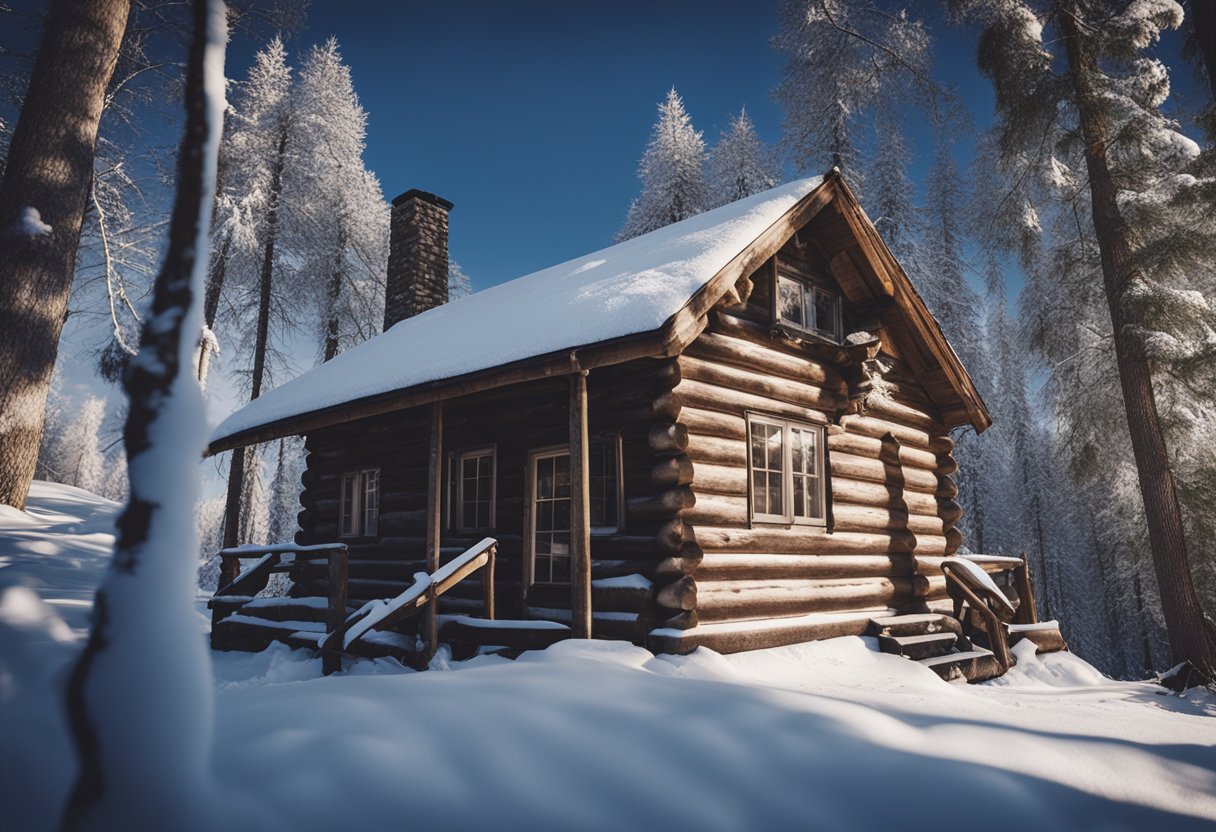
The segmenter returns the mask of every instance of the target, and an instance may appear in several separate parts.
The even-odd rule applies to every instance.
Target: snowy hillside
[[[875,829],[945,827],[979,819],[987,829],[1216,829],[1216,701],[1202,693],[1179,699],[1151,683],[1110,682],[1074,655],[1018,653],[1019,665],[993,684],[950,686],[916,663],[876,652],[868,639],[850,638],[724,657],[703,649],[687,657],[661,656],[621,643],[570,641],[513,662],[493,656],[437,667],[451,672],[411,673],[392,663],[359,663],[346,673],[322,679],[319,659],[281,647],[257,654],[213,654],[217,707],[213,776],[238,829],[432,828],[455,829]],[[5,830],[53,829],[74,767],[59,707],[66,664],[81,642],[87,592],[105,564],[116,505],[73,488],[36,484],[26,513],[0,507],[0,801]]]

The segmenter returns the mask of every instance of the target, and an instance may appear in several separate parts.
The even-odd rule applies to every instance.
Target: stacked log
[[[956,527],[961,514],[952,474],[951,443],[920,385],[897,369],[882,395],[868,397],[864,413],[848,414],[848,391],[832,360],[773,338],[764,326],[735,315],[713,313],[710,326],[662,375],[673,385],[662,401],[671,406],[649,432],[648,445],[659,458],[651,470],[652,484],[670,489],[689,488],[693,498],[669,496],[664,505],[673,515],[657,539],[657,549],[672,552],[656,569],[656,604],[669,614],[663,632],[686,632],[688,645],[712,630],[715,649],[742,649],[787,617],[805,631],[804,617],[907,607],[937,590],[934,576],[918,575],[912,555],[942,558],[954,552],[962,540]],[[829,527],[767,525],[750,522],[746,415],[751,411],[826,427],[831,516]]]

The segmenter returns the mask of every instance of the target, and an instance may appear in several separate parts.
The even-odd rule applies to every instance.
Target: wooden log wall
[[[667,489],[659,502],[671,518],[656,547],[671,552],[656,572],[656,605],[668,615],[663,636],[651,641],[666,649],[679,649],[673,630],[689,630],[689,646],[704,642],[726,651],[786,642],[806,627],[775,628],[773,619],[817,614],[916,608],[945,594],[939,576],[920,574],[912,555],[940,559],[955,552],[961,542],[951,443],[931,401],[906,367],[891,356],[885,396],[869,396],[863,413],[851,413],[843,351],[828,344],[798,344],[772,332],[768,290],[756,290],[745,303],[711,312],[706,331],[660,374],[672,387],[663,400],[679,413],[654,425],[647,440],[658,458],[650,474],[653,484]],[[826,427],[829,512],[827,528],[750,523],[749,515],[747,412],[784,417]],[[766,286],[762,269],[754,278],[758,286]]]
[[[413,573],[426,569],[425,550],[429,407],[373,417],[315,432],[308,437],[298,543],[338,540],[339,492],[343,471],[378,467],[381,472],[379,535],[348,540],[351,602],[390,597],[411,585]],[[553,609],[569,611],[570,593],[566,587],[535,587],[523,605],[525,489],[529,452],[568,443],[568,382],[553,378],[444,403],[445,502],[450,494],[445,468],[449,452],[493,446],[496,452],[495,536],[499,542],[495,588],[501,617],[541,617]],[[617,534],[592,536],[592,581],[637,574],[652,578],[658,563],[669,553],[659,545],[671,518],[670,496],[650,480],[655,458],[649,443],[653,424],[670,417],[670,405],[659,401],[671,385],[662,376],[668,362],[642,361],[593,371],[588,378],[590,434],[596,438],[620,432],[625,493],[623,528]],[[655,621],[651,594],[594,587],[595,635],[642,640]],[[441,599],[440,611],[478,614],[481,589],[478,580],[469,580]],[[296,595],[324,595],[329,590],[325,572],[303,564],[294,573]],[[462,535],[448,525],[445,505],[441,556],[444,563],[481,539],[482,533]],[[683,498],[691,505],[691,491]]]
[[[747,301],[710,311],[705,332],[676,358],[639,360],[593,371],[587,379],[591,436],[619,433],[622,439],[623,527],[591,538],[593,636],[642,641],[658,627],[650,645],[672,650],[704,643],[727,652],[801,640],[814,633],[858,632],[867,611],[923,609],[945,597],[939,559],[955,553],[961,542],[951,441],[923,387],[891,347],[881,395],[868,395],[860,413],[846,379],[858,377],[843,349],[828,343],[798,343],[772,328],[767,265],[756,273]],[[363,419],[310,434],[299,543],[337,540],[339,486],[344,469],[381,468],[380,536],[350,541],[350,596],[353,601],[397,594],[425,564],[428,408]],[[499,540],[496,590],[502,617],[570,618],[570,593],[567,587],[535,587],[523,598],[527,455],[531,450],[568,443],[568,379],[555,377],[445,402],[444,452],[493,445],[497,452],[495,537]],[[829,515],[825,528],[755,524],[748,516],[747,412],[790,418],[825,428]],[[474,580],[441,600],[440,611],[477,613],[481,589]],[[325,594],[326,576],[303,566],[295,575],[298,594]],[[441,552],[445,562],[482,536],[461,536],[445,525]],[[808,620],[820,614],[856,614],[821,626]],[[642,575],[650,587],[610,579]],[[787,245],[781,256],[814,258]]]

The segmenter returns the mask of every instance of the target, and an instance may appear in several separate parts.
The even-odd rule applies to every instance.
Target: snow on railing
[[[339,644],[344,651],[374,632],[411,616],[446,592],[465,578],[482,568],[486,570],[483,580],[484,612],[487,619],[494,619],[493,577],[497,540],[488,536],[431,574],[416,572],[412,586],[393,598],[368,601],[358,610],[345,618],[340,627],[327,627],[328,632],[317,641],[323,651],[332,650]]]

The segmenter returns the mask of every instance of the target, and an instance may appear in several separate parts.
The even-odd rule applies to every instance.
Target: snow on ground
[[[1018,648],[1019,665],[1003,678],[981,686],[948,685],[916,663],[879,653],[869,639],[847,638],[729,656],[702,649],[688,656],[657,656],[626,643],[569,641],[512,662],[490,654],[462,663],[441,655],[434,666],[451,672],[412,673],[389,661],[356,663],[339,676],[321,678],[319,658],[278,645],[260,654],[213,654],[217,735],[212,772],[222,795],[242,807],[233,827],[302,830],[339,828],[548,829],[696,828],[709,830],[940,828],[970,821],[991,829],[1216,829],[1216,698],[1198,692],[1182,699],[1151,683],[1113,682],[1070,653],[1036,657],[1027,647]],[[104,535],[116,507],[73,489],[39,485],[25,514],[0,508],[0,796],[5,830],[52,829],[72,773],[70,747],[58,708],[66,667],[82,636],[62,620],[83,610],[75,601],[105,564]]]

